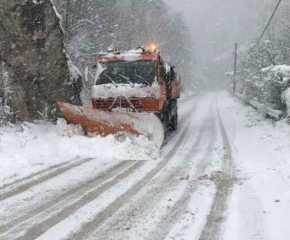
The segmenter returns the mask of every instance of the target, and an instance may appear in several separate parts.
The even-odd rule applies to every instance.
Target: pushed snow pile
[[[53,165],[72,160],[77,157],[82,158],[93,158],[103,160],[108,158],[107,162],[119,160],[152,160],[157,158],[159,154],[159,150],[145,137],[126,138],[121,140],[111,135],[104,138],[97,136],[85,136],[81,128],[73,125],[67,125],[64,120],[59,120],[57,125],[42,122],[33,124],[29,123],[22,124],[21,126],[5,127],[0,127],[0,181],[10,178],[14,175],[27,175],[34,171],[43,169]]]

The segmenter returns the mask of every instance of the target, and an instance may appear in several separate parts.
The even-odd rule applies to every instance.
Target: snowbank
[[[119,160],[150,160],[158,158],[159,150],[154,148],[151,143],[145,137],[127,138],[120,141],[113,136],[109,136],[104,138],[97,136],[85,137],[81,128],[66,124],[65,120],[59,120],[57,125],[45,123],[35,123],[37,124],[26,123],[21,126],[4,127],[0,128],[0,182],[12,178],[22,178],[35,172],[45,169],[50,166],[75,159],[76,157],[83,158],[93,158],[103,160],[108,158],[108,161]]]
[[[279,110],[274,109],[270,107],[255,100],[249,100],[241,94],[236,93],[236,96],[242,100],[247,104],[248,104],[258,110],[258,111],[266,116],[270,116],[278,120],[280,120],[282,118],[283,114],[283,112]]]
[[[290,183],[290,128],[284,119],[274,123],[265,119],[263,116],[250,107],[246,107],[226,93],[222,93],[219,98],[219,109],[229,137],[232,146],[235,169],[235,183],[228,209],[228,217],[224,227],[225,231],[224,240],[265,239],[270,239],[289,240],[289,235],[290,207],[289,209],[290,197],[289,189]]]

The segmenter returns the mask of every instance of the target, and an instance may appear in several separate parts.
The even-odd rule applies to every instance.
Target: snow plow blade
[[[125,134],[138,136],[143,135],[147,137],[150,141],[154,142],[157,147],[161,148],[165,137],[165,133],[163,125],[159,118],[155,115],[151,113],[138,113],[116,112],[107,112],[92,108],[84,107],[77,106],[62,102],[58,102],[58,105],[64,117],[67,121],[69,123],[77,125],[81,125],[83,129],[86,133],[96,133],[104,137],[110,135]]]

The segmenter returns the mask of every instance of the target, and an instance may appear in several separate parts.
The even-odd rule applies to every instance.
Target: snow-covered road
[[[142,159],[149,154],[147,150],[140,154],[134,154],[135,159],[118,158],[118,154],[127,157],[125,153],[114,147],[116,153],[102,153],[103,157],[94,158],[94,152],[76,157],[69,161],[62,160],[51,166],[43,162],[46,167],[35,173],[35,165],[25,166],[27,176],[20,180],[18,172],[22,165],[18,164],[16,168],[0,178],[0,240],[18,239],[24,240],[71,239],[134,240],[141,239],[158,240],[162,239],[231,240],[273,239],[288,240],[289,236],[287,227],[290,219],[290,127],[284,122],[272,123],[225,92],[201,94],[180,102],[180,122],[179,130],[170,136],[157,159],[144,161],[136,160],[137,155]],[[133,152],[137,150],[123,143],[123,148]],[[14,164],[2,161],[7,168]],[[9,138],[4,133],[2,142]],[[2,156],[13,156],[4,151]],[[139,144],[138,152],[144,146]],[[100,151],[101,147],[95,146]],[[74,157],[72,153],[67,154]]]

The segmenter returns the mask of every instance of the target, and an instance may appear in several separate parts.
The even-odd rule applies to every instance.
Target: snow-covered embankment
[[[267,120],[260,114],[250,107],[246,107],[226,93],[222,93],[219,101],[220,111],[228,133],[234,152],[235,176],[237,180],[230,202],[228,213],[228,219],[225,228],[225,240],[260,239],[274,239],[285,240],[289,239],[288,231],[289,233],[290,208],[290,127],[285,120],[274,122]]]

